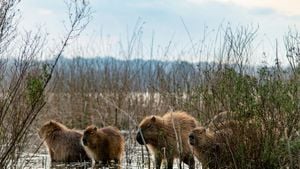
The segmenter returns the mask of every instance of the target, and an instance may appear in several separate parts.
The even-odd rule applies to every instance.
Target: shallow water
[[[57,163],[51,164],[49,155],[47,154],[37,154],[33,155],[31,154],[27,154],[22,157],[22,162],[19,167],[21,168],[28,169],[61,169],[65,168],[88,169],[92,168],[90,163],[75,163],[67,164]],[[126,169],[146,169],[153,168],[154,161],[150,158],[150,167],[149,165],[148,158],[146,154],[143,158],[142,155],[141,146],[135,147],[140,150],[133,154],[128,154],[128,156],[125,155],[124,160],[123,158],[121,168]],[[175,159],[173,169],[178,169],[178,160],[176,160]],[[95,168],[118,168],[114,166],[108,167],[99,166]],[[201,168],[201,166],[198,162],[196,164],[196,168]],[[188,166],[184,165],[183,169],[184,168],[188,169]]]
[[[123,158],[121,166],[122,169],[150,169],[154,168],[153,166],[154,162],[150,155],[148,154],[145,147],[138,144],[135,140],[135,134],[122,131],[126,141],[126,149]],[[88,169],[92,168],[90,163],[74,163],[68,164],[56,163],[51,164],[50,157],[47,153],[45,146],[42,146],[36,155],[31,153],[23,154],[19,164],[17,168],[32,169],[61,169],[66,168],[75,169]],[[175,159],[173,167],[175,169],[179,169],[179,160]],[[201,168],[201,164],[196,159],[196,168],[199,169]],[[106,168],[104,169],[113,168],[118,168],[116,167],[106,167],[100,166],[95,168]],[[183,165],[183,168],[188,169],[188,165]]]

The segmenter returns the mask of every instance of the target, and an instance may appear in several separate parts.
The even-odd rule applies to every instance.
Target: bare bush
[[[88,4],[84,1],[72,1],[68,4],[70,25],[66,27],[66,36],[62,39],[62,43],[55,53],[55,57],[54,62],[48,63],[39,62],[38,60],[45,48],[46,36],[39,31],[35,33],[31,31],[24,33],[19,32],[17,19],[18,15],[16,8],[20,1],[14,0],[5,0],[0,2],[0,20],[1,72],[1,77],[0,122],[0,168],[4,168],[16,166],[19,159],[23,152],[25,147],[29,142],[30,127],[46,103],[45,92],[52,75],[52,73],[57,63],[69,41],[78,36],[85,27],[89,20],[90,16],[90,10]]]

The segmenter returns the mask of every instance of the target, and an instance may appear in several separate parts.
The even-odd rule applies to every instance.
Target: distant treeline
[[[204,80],[204,74],[210,72],[220,70],[226,67],[234,69],[238,72],[252,76],[257,76],[257,72],[262,66],[244,66],[240,70],[237,64],[220,64],[216,62],[204,62],[192,63],[185,61],[170,61],[148,60],[138,59],[126,60],[116,59],[112,57],[102,57],[88,58],[78,57],[73,59],[61,58],[55,70],[53,82],[55,86],[53,92],[70,92],[75,90],[87,92],[109,92],[116,89],[125,91],[138,92],[177,92],[179,91],[188,93],[191,92],[192,88],[196,87]]]

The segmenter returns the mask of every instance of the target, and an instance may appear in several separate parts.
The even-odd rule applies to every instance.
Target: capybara
[[[89,126],[85,129],[82,139],[82,142],[86,151],[91,158],[95,160],[96,163],[107,164],[108,164],[113,160],[116,164],[120,164],[122,156],[124,151],[125,145],[125,141],[119,130],[117,128],[110,126],[103,128],[99,128],[99,130],[96,126],[93,125]]]
[[[231,137],[227,135],[229,135],[233,133],[228,131],[224,130],[216,131],[212,131],[204,127],[197,127],[190,133],[189,137],[189,141],[195,155],[201,163],[202,164],[202,168],[207,169],[207,168],[211,169],[215,169],[222,168],[226,166],[225,168],[230,168],[230,158],[229,153],[227,153],[226,146],[226,137]]]
[[[195,163],[193,155],[188,142],[188,136],[191,131],[199,124],[193,117],[189,115],[185,112],[178,112],[167,112],[163,117],[157,116],[149,116],[144,118],[139,125],[139,127],[136,138],[137,142],[142,145],[146,145],[154,156],[157,169],[159,169],[161,165],[162,160],[165,159],[167,160],[167,168],[172,169],[173,163],[174,158],[179,158],[181,163],[182,162],[186,163],[191,169],[195,168]]]
[[[264,126],[254,119],[244,120],[237,120],[228,118],[214,124],[213,127],[208,126],[207,128],[202,127],[198,127],[193,130],[189,136],[189,140],[192,148],[195,155],[203,165],[203,168],[217,169],[222,168],[241,168],[240,164],[243,164],[245,159],[249,160],[249,162],[261,160],[261,150],[260,143],[263,138]],[[276,129],[273,135],[276,136]],[[239,159],[242,155],[243,159]]]
[[[81,140],[82,135],[83,134],[78,131],[70,129],[58,122],[53,120],[49,120],[51,121],[46,122],[40,129],[38,133],[40,138],[43,139],[44,143],[48,149],[51,159],[52,162],[65,162],[67,163],[72,162],[76,162],[91,161],[91,160],[86,153],[83,146],[82,147]]]

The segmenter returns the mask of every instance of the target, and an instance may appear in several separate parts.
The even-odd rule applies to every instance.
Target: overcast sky
[[[289,27],[294,27],[298,28],[300,23],[300,12],[299,8],[300,4],[300,0],[91,0],[90,2],[93,12],[93,19],[80,39],[73,45],[69,49],[68,55],[83,55],[87,56],[106,55],[120,55],[122,47],[126,52],[127,39],[131,36],[138,21],[142,27],[142,32],[143,49],[140,53],[136,52],[135,57],[142,57],[149,58],[149,54],[151,50],[150,45],[153,37],[154,51],[153,58],[162,58],[170,41],[171,42],[169,55],[176,59],[186,59],[192,61],[198,61],[200,56],[194,57],[189,53],[184,51],[191,51],[191,41],[195,43],[203,39],[204,35],[210,34],[215,35],[220,25],[226,25],[229,23],[234,27],[242,25],[244,26],[251,25],[254,27],[259,26],[256,43],[260,46],[256,48],[256,58],[252,59],[252,63],[263,62],[257,59],[261,57],[262,50],[267,52],[267,57],[262,59],[268,62],[274,62],[274,52],[275,38],[281,44],[280,48],[282,51],[283,45],[283,36],[287,32]],[[45,28],[52,38],[62,34],[63,29],[62,22],[66,15],[66,7],[63,0],[23,0],[19,7],[22,13],[21,27],[27,30],[34,29],[38,26]],[[188,53],[191,58],[182,57]],[[200,60],[209,60],[208,56]],[[286,62],[283,57],[281,62]],[[120,41],[122,45],[120,48]]]

